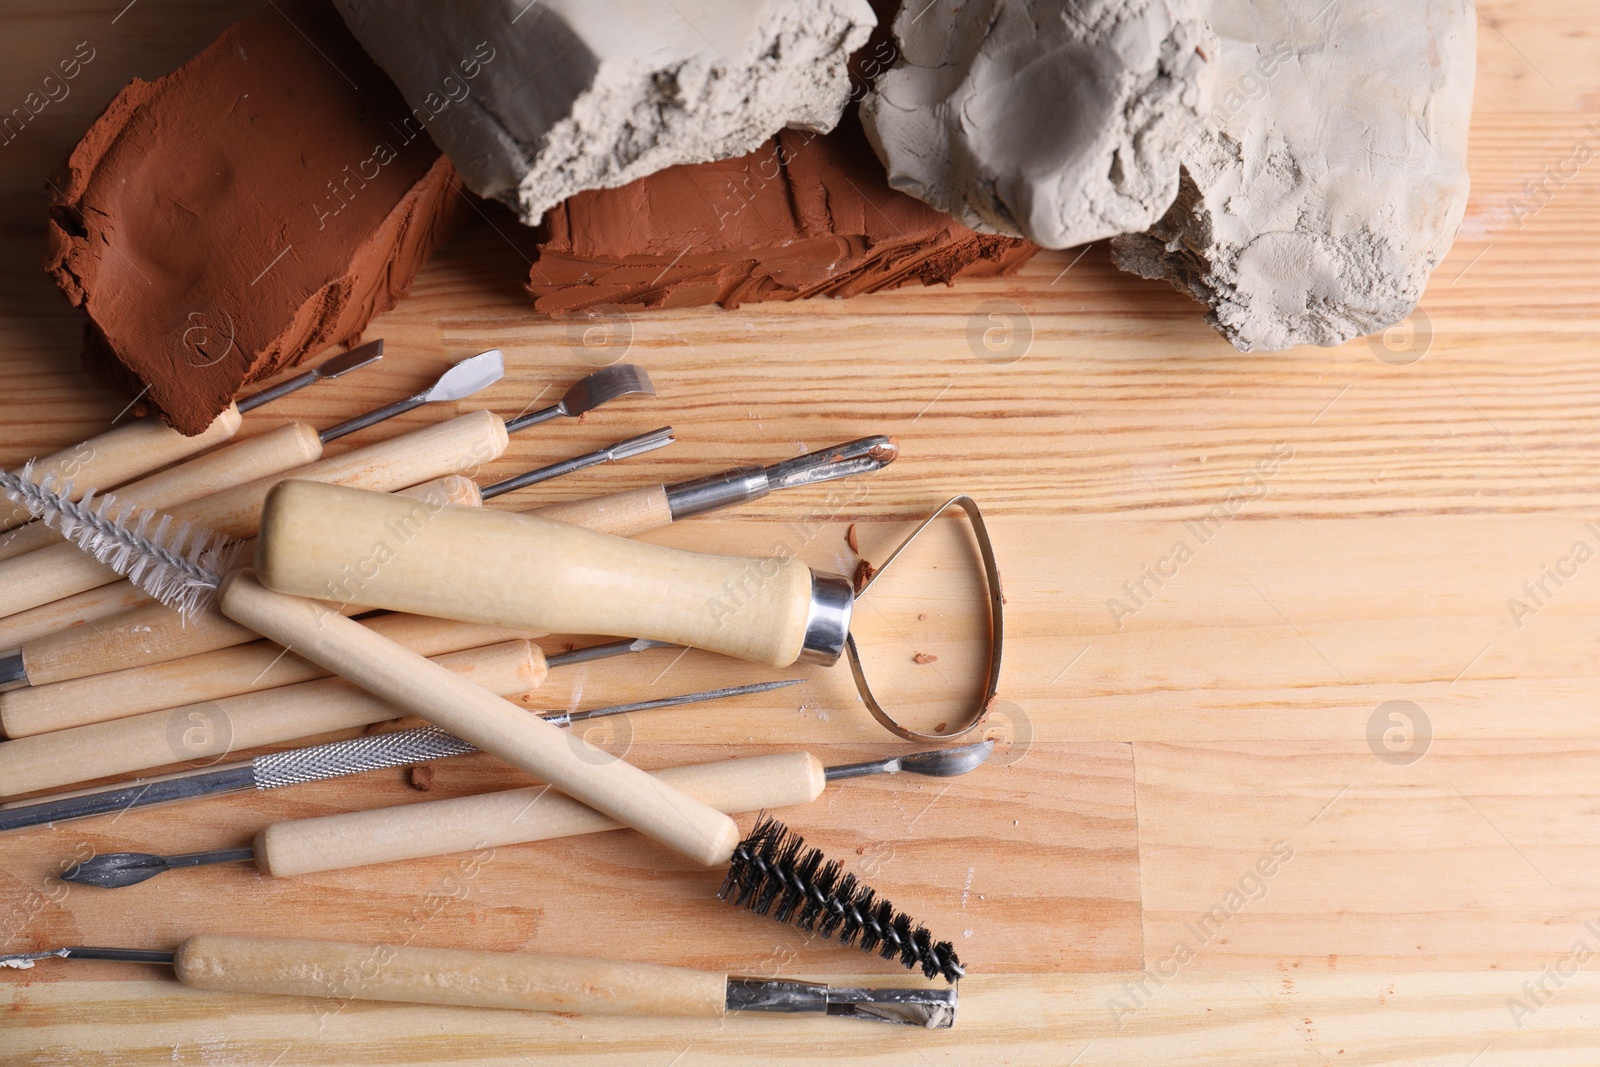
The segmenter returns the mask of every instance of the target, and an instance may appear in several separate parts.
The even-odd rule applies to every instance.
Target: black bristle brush
[[[793,922],[799,929],[857,947],[887,960],[896,958],[909,969],[920,969],[928,979],[940,974],[952,984],[965,973],[950,941],[934,943],[928,930],[912,920],[851,874],[843,874],[841,863],[827,859],[819,849],[807,847],[803,837],[769,816],[763,815],[734,852],[718,898],[782,922]]]

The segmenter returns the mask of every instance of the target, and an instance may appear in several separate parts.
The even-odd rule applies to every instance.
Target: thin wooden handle
[[[154,602],[144,608],[100,624],[91,629],[56,633],[30,643],[24,650],[24,666],[31,684],[36,686],[159,663],[254,641],[259,636],[226,618],[213,607],[185,617]],[[435,505],[477,506],[483,503],[478,485],[462,475],[450,475],[397,491],[397,495],[425,501]],[[242,554],[247,559],[250,551],[248,540]]]
[[[180,944],[173,961],[178,979],[191,987],[220,991],[627,1016],[722,1016],[726,1010],[726,974],[649,964],[530,954],[199,934]]]
[[[254,842],[255,861],[265,874],[283,877],[599,832],[618,828],[618,822],[543,785],[484,794],[273,823],[259,834]],[[808,803],[820,796],[826,784],[824,766],[808,752],[792,752],[653,771],[655,777],[728,814]]]
[[[305,423],[290,423],[243,440],[231,442],[205,454],[116,489],[116,498],[152,508],[164,508],[214,493],[233,486],[297,468],[320,459],[322,448],[316,429]],[[0,561],[62,543],[61,533],[37,521],[0,536]]]
[[[252,643],[171,661],[0,693],[0,732],[13,739],[285,686],[330,675],[331,671],[259,638]],[[511,639],[544,635],[487,624],[395,613],[363,620],[360,624],[423,656],[435,656]],[[254,639],[259,636],[239,626]]]
[[[34,468],[36,479],[53,473],[74,483],[74,500],[89,488],[107,490],[220,444],[233,436],[240,426],[241,415],[232,403],[200,434],[188,438],[155,418],[137,419],[37,461]],[[0,530],[8,530],[31,521],[31,512],[6,500],[0,503]]]
[[[523,511],[522,514],[533,515],[581,526],[597,532],[621,536],[629,536],[671,524],[672,515],[665,488],[659,485],[586,499],[550,505]]]
[[[338,678],[323,679],[0,742],[0,796],[13,796],[37,790],[56,789],[108,776],[131,773],[189,759],[222,758],[233,752],[388,720],[405,713],[399,708]],[[440,656],[431,660],[492,693],[507,696],[533,691],[544,681],[547,671],[542,653],[532,642],[520,639]]]
[[[124,581],[101,587],[43,605],[0,619],[0,649],[17,649],[37,640],[109,618],[154,603],[151,599],[136,587]]]
[[[708,866],[727,862],[740,837],[736,824],[726,815],[511,704],[352,621],[310,601],[269,591],[248,571],[238,571],[225,581],[218,600],[225,614],[403,708],[426,719],[657,840]],[[486,514],[460,508],[462,514]]]
[[[508,442],[503,420],[492,412],[479,411],[293,470],[289,477],[352,485],[385,493],[453,473],[471,471],[501,455]],[[0,617],[119,580],[115,571],[67,543],[0,563]],[[254,533],[265,498],[284,474],[275,475],[162,509],[170,515],[237,539]]]
[[[812,587],[811,571],[794,557],[757,559],[693,553],[601,534],[547,518],[479,509],[433,508],[377,493],[290,480],[276,487],[265,505],[256,559],[264,585],[283,592],[446,617],[480,619],[559,632],[632,636],[694,646],[778,667],[792,664],[802,651]]]

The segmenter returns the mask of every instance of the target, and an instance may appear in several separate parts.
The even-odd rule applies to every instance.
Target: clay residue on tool
[[[829,135],[786,130],[754,152],[737,158],[669,168],[616,189],[580,193],[551,210],[528,287],[538,311],[553,315],[580,314],[609,308],[646,309],[793,299],[821,295],[850,296],[911,283],[949,284],[954,278],[1011,274],[1038,249],[1018,238],[978,234],[913,198],[892,190],[851,114]]]
[[[199,433],[239,390],[334,344],[353,342],[369,321],[404,295],[424,259],[463,219],[468,207],[453,187],[455,174],[381,70],[368,60],[330,6],[304,3],[270,7],[226,30],[211,46],[169,76],[125,86],[81,141],[53,183],[44,266],[71,301],[87,310],[84,361],[90,373],[186,433]]]

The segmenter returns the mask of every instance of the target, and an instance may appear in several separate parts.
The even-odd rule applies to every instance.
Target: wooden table
[[[1596,331],[1597,162],[1534,204],[1521,187],[1599,139],[1600,59],[1586,5],[1483,3],[1468,219],[1405,336],[1273,355],[1234,353],[1174,291],[1114,271],[1104,249],[1038,256],[1018,277],[853,299],[634,316],[627,357],[649,368],[661,394],[520,437],[488,473],[499,477],[663,423],[678,428],[677,446],[495,502],[522,507],[784,457],[870,432],[897,434],[903,458],[850,492],[798,491],[652,535],[662,542],[758,555],[784,542],[815,565],[849,570],[848,525],[873,560],[951,493],[974,493],[991,519],[1006,583],[1009,631],[995,761],[958,780],[882,778],[840,784],[789,820],[958,947],[970,964],[956,1029],[935,1033],[797,1017],[660,1022],[192,993],[153,967],[65,962],[6,977],[0,1059],[9,1064],[597,1063],[1150,1064],[1588,1064],[1600,1061],[1600,721],[1591,683],[1600,637],[1600,565],[1570,563],[1577,542],[1594,554],[1600,419]],[[245,843],[268,820],[420,799],[400,771],[38,830],[0,840],[3,946],[85,942],[164,947],[195,931],[251,932],[611,956],[759,973],[897,979],[892,967],[718,904],[717,877],[622,833],[500,850],[469,868],[459,856],[274,882],[239,866],[172,874],[116,893],[64,886],[52,872],[87,849],[178,851]],[[83,39],[97,50],[67,99],[46,109],[0,154],[1,460],[15,462],[103,429],[124,402],[87,386],[76,366],[80,321],[37,270],[44,177],[128,77],[167,72],[250,4],[28,0],[11,6],[0,54],[0,106],[9,109]],[[407,392],[451,360],[491,345],[507,352],[508,378],[475,401],[509,414],[616,354],[606,337],[531,318],[520,289],[528,240],[501,216],[473,228],[431,261],[410,298],[371,328],[388,342],[383,368],[309,391],[249,416],[248,433],[300,416],[320,425]],[[842,667],[804,670],[806,685],[755,700],[633,717],[593,736],[647,767],[804,746],[833,762],[902,749],[867,717]],[[951,524],[862,612],[886,685],[929,696],[924,715],[957,714],[975,649],[971,569]],[[707,655],[656,653],[554,676],[529,707],[589,706],[769,675]],[[513,785],[518,776],[484,756],[438,763],[434,797]],[[1227,521],[1194,525],[1238,489],[1246,501]],[[421,410],[352,444],[441,417]]]

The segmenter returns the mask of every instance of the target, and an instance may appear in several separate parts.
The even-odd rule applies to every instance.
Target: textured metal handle
[[[257,757],[252,764],[258,789],[269,789],[476,752],[476,747],[436,726],[368,736]]]

